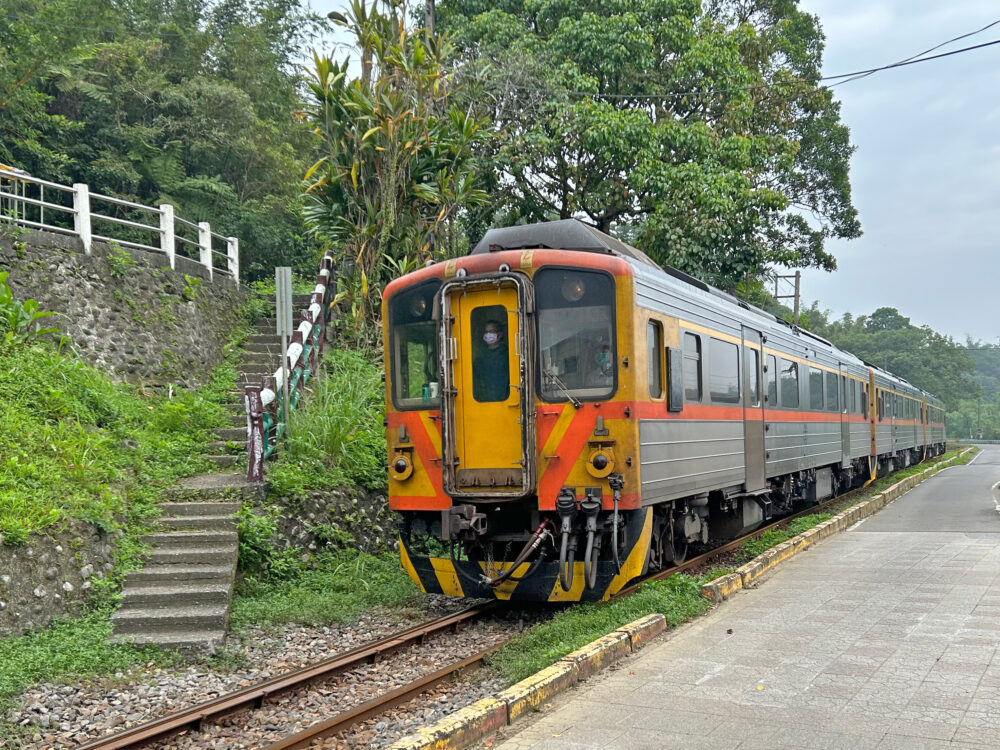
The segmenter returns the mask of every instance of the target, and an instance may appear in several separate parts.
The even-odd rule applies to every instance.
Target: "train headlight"
[[[604,478],[610,475],[614,471],[615,463],[612,451],[609,448],[603,447],[595,450],[590,454],[587,464],[587,470],[590,475],[596,478]]]
[[[391,477],[397,481],[404,481],[412,475],[413,471],[412,463],[409,456],[405,453],[397,451],[390,462],[388,468]]]

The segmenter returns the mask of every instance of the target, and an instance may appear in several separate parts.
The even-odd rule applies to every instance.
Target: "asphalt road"
[[[854,529],[858,532],[955,532],[1000,534],[1000,514],[996,510],[991,491],[992,485],[1000,480],[1000,446],[983,446],[981,451],[970,464],[946,468],[904,495]]]

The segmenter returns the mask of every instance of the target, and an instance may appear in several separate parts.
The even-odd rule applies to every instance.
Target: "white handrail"
[[[0,221],[42,230],[78,236],[86,255],[90,254],[93,239],[166,254],[171,268],[175,267],[176,253],[179,243],[199,248],[198,259],[191,259],[204,266],[210,278],[217,271],[239,282],[239,243],[237,238],[224,236],[213,231],[208,222],[194,222],[175,215],[174,208],[169,204],[154,207],[111,196],[91,193],[87,184],[77,183],[70,187],[31,176],[19,170],[0,164]],[[120,237],[96,234],[92,230],[92,221],[103,221],[151,234],[157,238],[158,246]],[[102,201],[131,210],[153,214],[157,218],[150,224],[95,212],[92,204],[96,201]],[[62,205],[45,199],[45,187],[60,191],[72,197],[72,205]],[[63,226],[46,221],[46,210],[58,213]],[[184,238],[178,230],[185,227],[197,231],[197,239]],[[215,269],[214,256],[226,262]],[[217,249],[214,245],[216,240],[225,245],[225,249]],[[27,195],[30,186],[37,195]]]

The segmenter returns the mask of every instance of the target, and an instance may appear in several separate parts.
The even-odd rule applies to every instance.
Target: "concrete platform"
[[[788,562],[758,589],[749,589],[613,670],[560,697],[535,720],[513,727],[497,746],[509,750],[535,749],[648,748],[779,750],[789,748],[980,749],[1000,747],[1000,517],[995,510],[989,487],[1000,478],[1000,448],[987,447],[971,466],[950,468],[901,497],[879,514]]]

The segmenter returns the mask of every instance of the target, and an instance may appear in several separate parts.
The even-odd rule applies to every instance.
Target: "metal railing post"
[[[209,222],[199,222],[198,226],[199,234],[200,262],[207,268],[210,281],[213,277],[212,246],[211,226]]]
[[[75,183],[73,187],[74,229],[81,241],[86,255],[91,255],[92,240],[90,198],[88,185],[83,183]]]
[[[175,269],[176,242],[175,238],[174,207],[170,204],[162,204],[159,206],[160,216],[160,245],[167,257],[170,269]]]
[[[261,396],[261,386],[247,385],[245,389],[245,404],[247,416],[247,444],[248,458],[247,477],[248,481],[257,484],[262,483],[264,479],[263,455],[267,438],[264,432],[263,416],[264,412]]]
[[[239,286],[239,240],[234,237],[227,237],[228,268],[233,277],[237,287]]]

